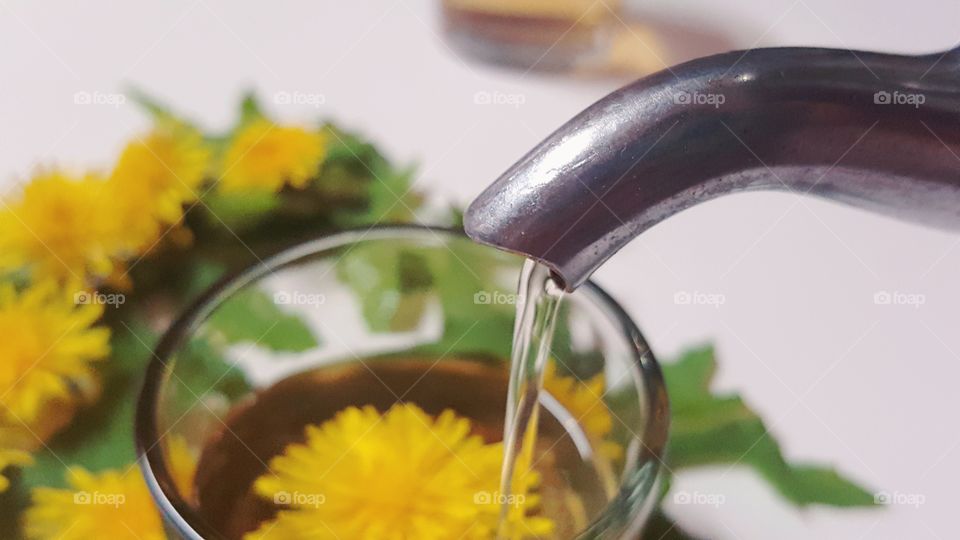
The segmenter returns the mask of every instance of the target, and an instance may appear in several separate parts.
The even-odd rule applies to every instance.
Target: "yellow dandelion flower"
[[[210,154],[203,142],[201,135],[187,126],[177,125],[161,125],[144,138],[130,142],[123,151],[109,179],[110,196],[115,205],[113,210],[117,217],[115,223],[124,231],[121,236],[127,240],[126,248],[137,251],[149,246],[160,235],[162,226],[176,224],[183,218],[183,205],[196,200],[208,166]]]
[[[94,474],[80,467],[71,467],[67,472],[68,489],[34,488],[32,495],[33,503],[25,515],[25,530],[27,537],[33,540],[84,540],[92,538],[142,540],[166,540],[161,518],[137,467],[128,467],[122,472],[113,469]],[[182,439],[173,438],[169,447],[172,472],[178,486],[182,482],[192,483],[196,460]]]
[[[586,381],[581,381],[574,377],[560,376],[557,372],[555,362],[547,362],[544,378],[544,389],[571,413],[578,421],[586,433],[598,446],[600,453],[610,459],[618,459],[622,454],[622,446],[607,439],[613,428],[612,414],[603,399],[606,388],[605,376],[602,372]]]
[[[0,493],[4,492],[9,486],[9,480],[2,474],[8,466],[24,466],[32,464],[33,460],[29,453],[21,450],[9,449],[0,449]]]
[[[118,246],[113,234],[116,228],[111,221],[110,201],[103,178],[92,175],[76,178],[58,171],[42,172],[26,185],[19,196],[3,203],[0,213],[0,267],[7,270],[30,266],[41,278],[70,279],[84,279],[109,275],[114,267],[113,257],[116,253]]]
[[[317,174],[319,165],[326,155],[326,138],[318,132],[306,130],[302,128],[276,125],[265,119],[257,119],[244,126],[233,138],[222,160],[219,187],[226,192],[257,190],[278,191],[287,183],[297,188],[303,188],[311,178]]]
[[[40,415],[50,403],[58,401],[72,402],[74,387],[93,377],[91,362],[104,358],[109,352],[109,329],[92,326],[102,314],[102,305],[95,303],[77,303],[73,292],[61,288],[51,281],[35,284],[18,293],[11,283],[0,283],[0,328],[4,328],[5,336],[0,343],[0,417],[5,425],[30,424],[41,421]]]
[[[502,443],[486,444],[479,435],[471,435],[471,423],[447,410],[434,419],[415,405],[402,403],[382,415],[372,407],[350,407],[322,425],[307,427],[305,444],[289,445],[283,454],[271,460],[268,473],[257,479],[253,488],[261,496],[283,506],[274,520],[264,523],[260,529],[246,536],[247,540],[277,538],[296,539],[406,539],[433,540],[494,538],[500,507],[496,496],[503,453]],[[553,529],[552,519],[529,515],[539,502],[531,495],[517,503],[518,511],[511,514],[511,537],[518,538],[549,536]],[[521,480],[520,487],[530,487],[538,480],[532,471]]]

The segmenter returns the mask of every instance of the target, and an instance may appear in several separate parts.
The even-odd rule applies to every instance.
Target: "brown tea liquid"
[[[227,538],[238,539],[274,516],[279,507],[251,491],[254,480],[266,472],[265,464],[291,444],[304,442],[306,425],[324,423],[349,406],[372,405],[384,413],[402,396],[404,402],[414,403],[433,416],[448,408],[471,420],[474,432],[488,442],[502,441],[508,382],[507,364],[499,360],[480,360],[390,357],[364,360],[367,367],[353,361],[292,376],[256,393],[228,413],[225,428],[208,442],[200,459],[196,480],[197,501],[202,518]],[[570,538],[596,517],[613,495],[616,484],[608,464],[597,463],[574,419],[554,402],[541,410],[533,461],[541,476],[539,513],[555,521],[557,538]]]

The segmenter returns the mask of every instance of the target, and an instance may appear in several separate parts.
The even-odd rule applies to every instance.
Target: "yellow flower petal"
[[[113,221],[118,230],[114,234],[122,240],[126,249],[138,253],[151,247],[167,227],[178,224],[182,218],[184,204],[196,201],[201,193],[201,186],[208,168],[210,154],[199,133],[183,125],[171,124],[159,126],[148,135],[130,142],[123,151],[109,179],[108,191],[114,204],[112,210],[116,217]]]
[[[92,473],[80,467],[70,468],[67,475],[68,489],[34,488],[32,495],[33,503],[25,515],[25,533],[32,540],[86,540],[92,538],[142,540],[166,540],[160,516],[136,465],[122,469]],[[196,462],[183,441],[173,438],[169,446],[172,471],[175,478],[192,478]]]
[[[10,283],[0,284],[0,328],[4,329],[5,337],[0,343],[0,408],[0,423],[14,426],[42,422],[41,411],[54,402],[71,402],[73,386],[83,386],[93,375],[91,363],[107,356],[109,352],[109,329],[92,326],[102,313],[103,306],[96,303],[76,304],[73,291],[63,289],[51,281],[37,283],[18,293]]]
[[[451,538],[486,539],[494,537],[500,509],[497,494],[503,450],[502,443],[488,444],[472,433],[470,421],[447,410],[434,419],[413,404],[398,404],[382,415],[372,407],[348,408],[320,426],[308,426],[305,444],[294,444],[270,461],[270,471],[255,482],[255,492],[282,507],[276,518],[247,536],[247,540],[277,538],[293,539],[321,538],[446,540]],[[554,528],[550,519],[528,515],[536,509],[535,497],[520,497],[511,518],[511,537],[517,539],[549,534]],[[530,472],[517,481],[517,486],[530,487],[536,484],[537,474]]]
[[[0,208],[0,269],[32,268],[43,278],[83,280],[109,275],[113,268],[113,257],[120,248],[112,232],[115,228],[111,223],[111,201],[103,178],[92,175],[74,177],[58,171],[40,173],[25,186],[19,196],[7,199]]]
[[[606,389],[605,375],[601,372],[585,382],[573,377],[558,376],[555,362],[547,362],[544,378],[544,389],[573,415],[596,446],[601,454],[609,459],[618,459],[622,456],[623,448],[617,443],[608,439],[613,427],[612,414],[603,399]]]
[[[244,126],[233,138],[222,160],[218,188],[226,192],[253,190],[279,191],[285,183],[302,189],[310,179],[317,175],[319,166],[326,154],[326,141],[324,136],[318,132],[295,127],[276,125],[265,119],[257,119]]]

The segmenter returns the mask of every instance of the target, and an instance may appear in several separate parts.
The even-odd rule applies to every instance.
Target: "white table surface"
[[[725,495],[722,506],[670,506],[691,529],[712,538],[955,538],[960,468],[960,391],[960,333],[956,328],[960,291],[960,235],[931,230],[817,200],[782,194],[749,194],[714,201],[662,223],[626,248],[600,271],[596,278],[627,306],[662,359],[691,344],[714,341],[722,361],[716,389],[740,392],[766,419],[791,459],[836,464],[844,473],[880,491],[923,496],[923,505],[852,511],[817,508],[798,511],[779,501],[755,474],[738,468],[684,472],[674,486],[689,492]],[[609,80],[580,81],[500,70],[461,61],[438,39],[436,4],[425,0],[275,2],[246,5],[225,1],[47,3],[0,0],[0,179],[11,186],[39,163],[107,168],[129,135],[146,128],[148,121],[134,106],[80,106],[73,102],[75,92],[117,93],[132,86],[146,89],[212,129],[230,126],[241,91],[256,88],[279,119],[295,121],[327,116],[372,135],[394,159],[421,163],[419,184],[463,204],[554,127],[620,83]],[[814,45],[931,53],[960,41],[960,4],[954,0],[847,0],[680,0],[644,3],[644,9],[709,26],[738,48],[756,45]],[[275,105],[269,98],[281,90],[323,94],[321,107]],[[922,306],[877,306],[872,299],[877,290],[925,295]],[[521,107],[474,105],[476,92],[511,92],[525,97]],[[726,301],[721,307],[676,305],[677,291],[723,294]]]

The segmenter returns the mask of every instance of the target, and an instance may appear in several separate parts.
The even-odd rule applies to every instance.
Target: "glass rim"
[[[189,303],[164,332],[154,349],[145,373],[135,412],[134,440],[140,471],[155,503],[159,508],[165,521],[176,528],[178,533],[191,540],[202,540],[221,537],[180,495],[165,462],[161,442],[167,433],[160,433],[157,421],[157,412],[166,369],[172,357],[192,331],[217,305],[240,289],[290,264],[337,246],[368,240],[378,240],[424,234],[469,239],[461,229],[413,224],[385,224],[369,227],[353,228],[327,233],[285,249],[256,263],[224,276]],[[620,327],[619,331],[630,344],[634,362],[641,374],[646,421],[642,428],[642,454],[654,467],[654,482],[658,484],[666,446],[670,415],[665,383],[658,363],[640,330],[623,308],[604,290],[589,279],[577,290],[586,290],[595,297],[594,303],[613,318]],[[578,537],[594,532],[607,515],[621,507],[634,495],[620,490],[600,514]],[[628,523],[627,530],[636,529],[640,523]]]

